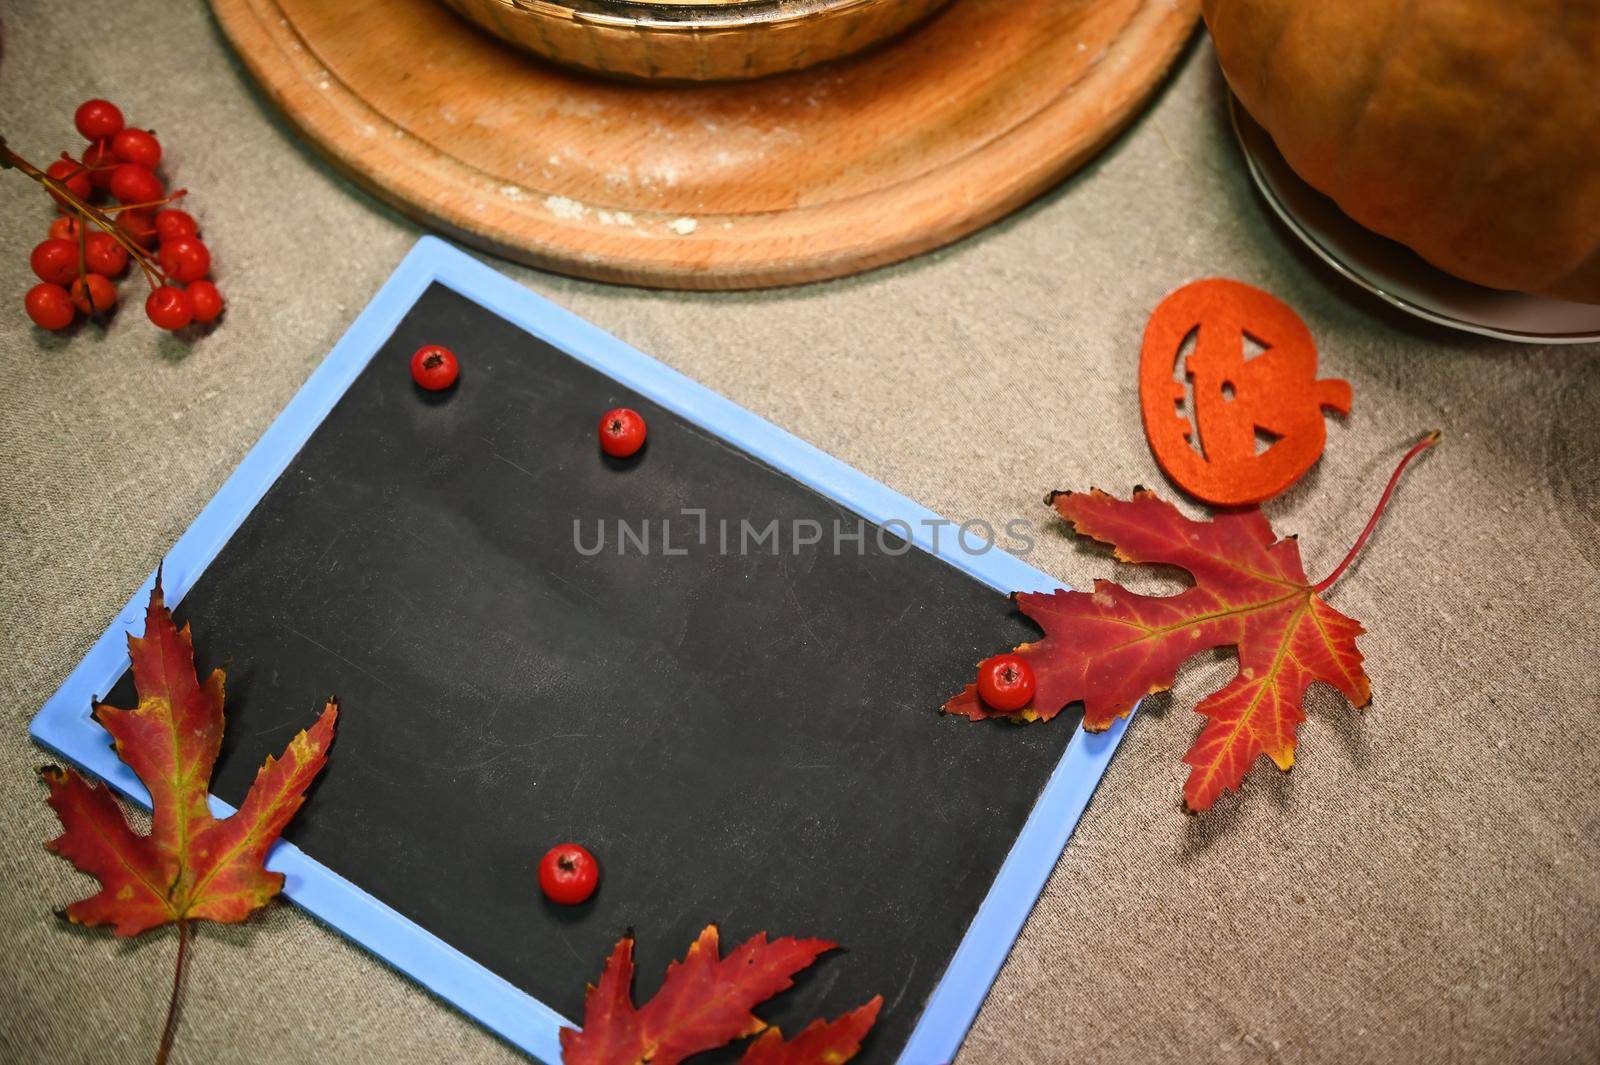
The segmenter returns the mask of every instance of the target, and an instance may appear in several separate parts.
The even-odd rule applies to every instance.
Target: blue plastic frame
[[[168,602],[179,602],[430,284],[438,282],[878,523],[897,519],[911,524],[913,542],[1000,591],[1051,591],[1061,583],[999,548],[976,554],[927,534],[939,516],[633,348],[437,238],[423,237],[171,550],[163,565]],[[1075,732],[934,992],[899,1060],[904,1065],[928,1065],[951,1061],[1127,728],[1126,719],[1104,733]],[[284,841],[273,850],[266,865],[286,876],[284,895],[336,930],[360,944],[507,1040],[550,1065],[560,1062],[559,1030],[571,1022]],[[31,723],[31,737],[148,809],[150,797],[131,770],[114,755],[107,735],[89,715],[93,700],[109,691],[130,665],[124,636],[142,631],[143,610],[155,578],[151,575]],[[213,797],[214,813],[226,817],[233,808]]]

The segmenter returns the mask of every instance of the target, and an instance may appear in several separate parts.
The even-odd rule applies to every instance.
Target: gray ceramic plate
[[[1302,181],[1287,164],[1269,136],[1233,98],[1230,105],[1234,128],[1256,186],[1279,217],[1311,250],[1349,280],[1405,312],[1443,326],[1512,341],[1537,344],[1582,343],[1600,340],[1600,305],[1582,304],[1476,286],[1439,270],[1402,245],[1367,230],[1344,214],[1333,201]]]

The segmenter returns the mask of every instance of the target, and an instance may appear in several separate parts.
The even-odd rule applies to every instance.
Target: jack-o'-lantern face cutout
[[[1166,474],[1184,490],[1211,504],[1230,506],[1258,503],[1282,491],[1306,472],[1321,455],[1326,437],[1322,408],[1349,413],[1352,388],[1343,380],[1316,380],[1316,348],[1308,329],[1292,309],[1268,293],[1233,280],[1209,279],[1192,283],[1167,296],[1153,313],[1146,328],[1140,365],[1140,395],[1144,426],[1152,451]],[[1195,341],[1185,358],[1184,352],[1191,334]]]

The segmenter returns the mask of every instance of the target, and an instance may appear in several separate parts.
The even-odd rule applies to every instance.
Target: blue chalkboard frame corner
[[[927,535],[937,515],[631,347],[437,237],[422,237],[163,560],[163,581],[168,603],[178,604],[429,285],[441,284],[742,448],[880,525],[893,518],[910,524],[913,542],[1000,591],[1051,590],[1061,583],[1004,551],[969,552]],[[920,1017],[899,1060],[906,1065],[931,1065],[952,1060],[1122,738],[1126,719],[1104,733],[1075,732]],[[560,1062],[559,1032],[570,1021],[284,841],[272,850],[267,867],[286,875],[284,895],[335,930],[369,950],[514,1045],[551,1065]],[[144,608],[155,579],[153,572],[31,722],[32,738],[148,809],[150,796],[129,768],[116,757],[106,734],[89,714],[93,701],[108,692],[130,665],[125,636],[142,632]],[[211,804],[219,817],[234,811],[214,796]]]

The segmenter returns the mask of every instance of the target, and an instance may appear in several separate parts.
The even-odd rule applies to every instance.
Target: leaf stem
[[[182,980],[186,962],[190,920],[181,918],[177,921],[179,936],[171,995],[165,1022],[154,1065],[166,1065],[173,1042],[175,1033]]]
[[[1321,594],[1335,582],[1353,562],[1364,546],[1377,525],[1405,469],[1417,455],[1436,444],[1442,435],[1440,430],[1435,429],[1423,436],[1399,461],[1366,525],[1345,557],[1333,571],[1313,588],[1316,593]]]

